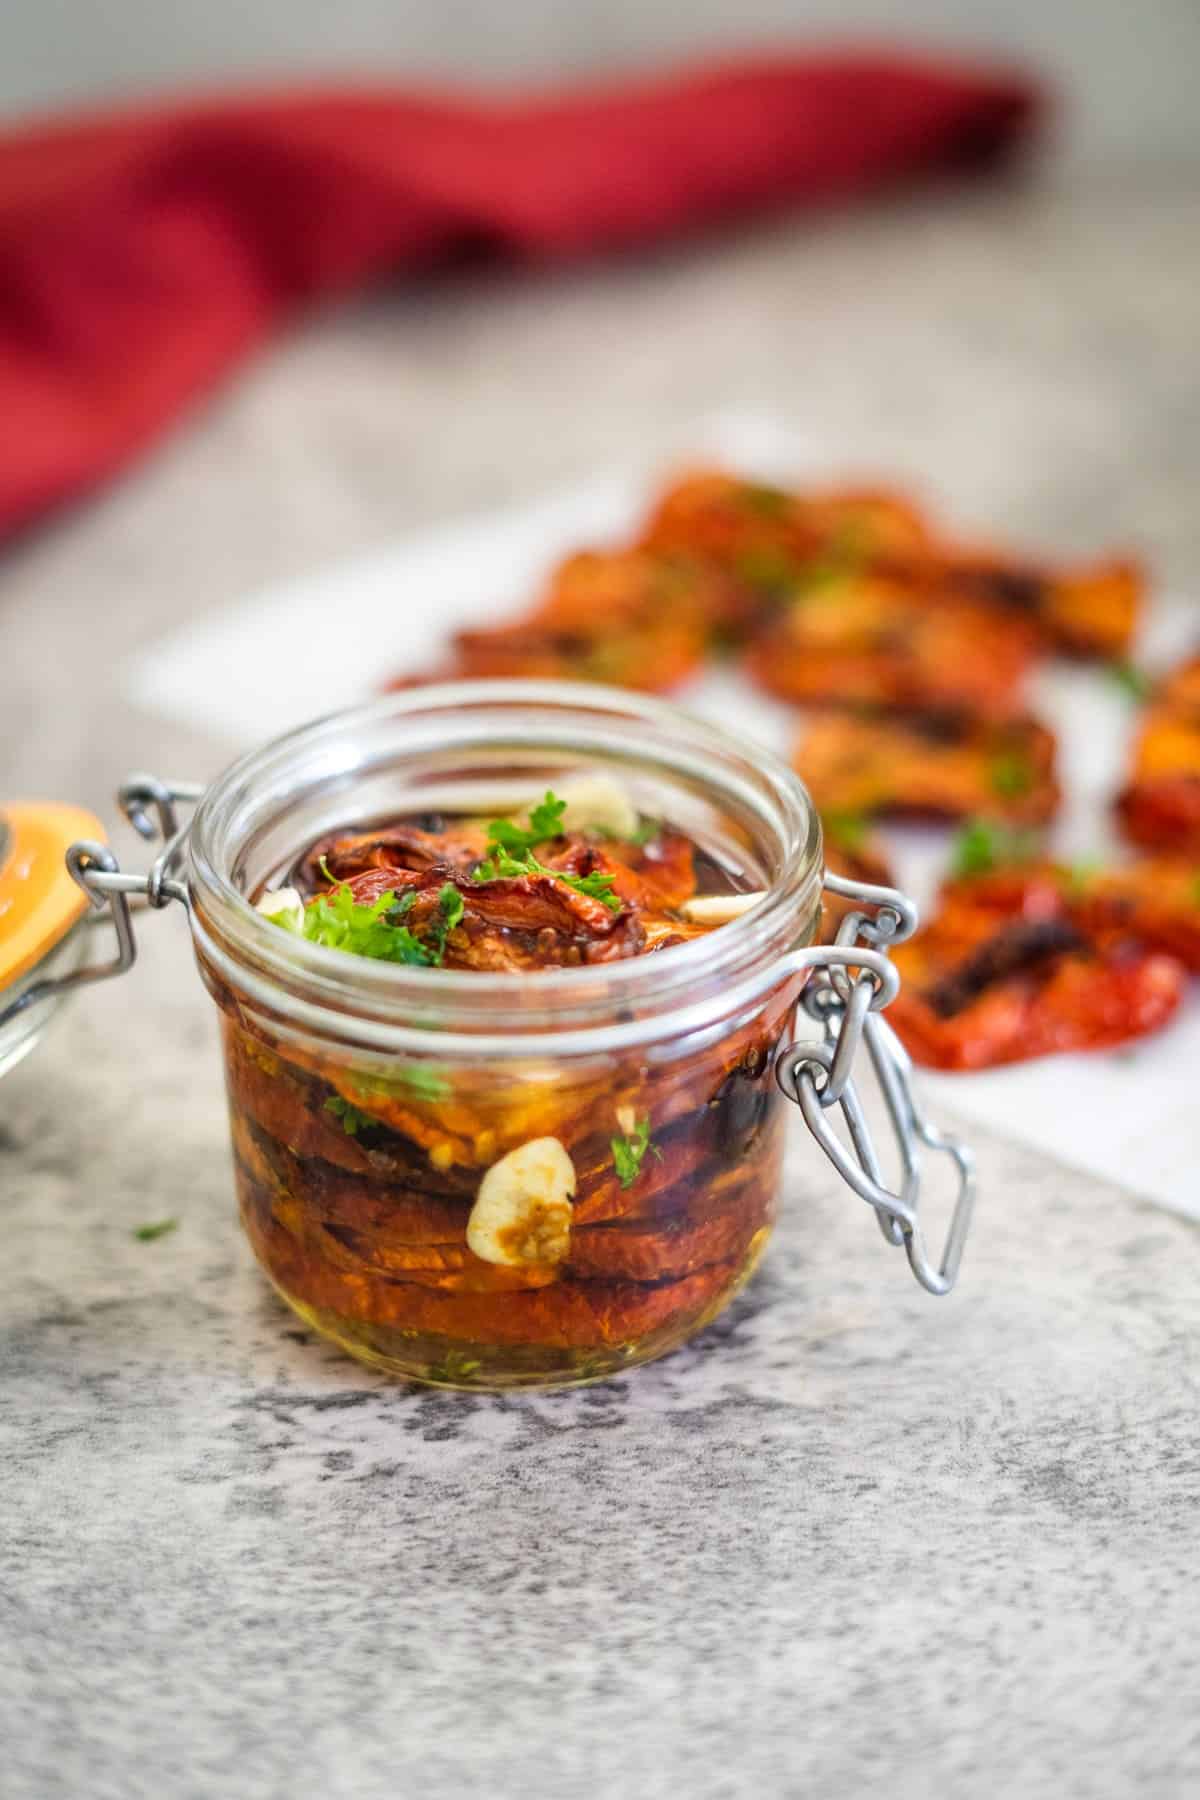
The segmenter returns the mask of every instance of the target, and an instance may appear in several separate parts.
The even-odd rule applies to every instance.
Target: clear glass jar
[[[244,759],[208,791],[191,826],[189,888],[198,965],[220,1009],[241,1219],[259,1260],[281,1295],[310,1324],[360,1358],[423,1381],[498,1387],[592,1380],[670,1350],[714,1317],[750,1276],[769,1236],[778,1196],[785,1105],[772,1069],[795,1007],[800,977],[772,981],[782,954],[812,939],[821,906],[820,830],[802,786],[786,769],[664,706],[631,696],[512,683],[408,692],[305,729]],[[575,770],[615,771],[643,814],[669,819],[768,894],[761,904],[720,931],[644,958],[518,976],[402,967],[329,951],[277,930],[248,903],[322,833],[405,813],[451,811],[462,791],[536,792]],[[484,1172],[518,1144],[547,1136],[566,1146],[576,1177],[566,1258],[517,1268],[480,1261],[466,1246],[467,1219]],[[611,1140],[644,1121],[654,1149],[624,1186]]]
[[[714,1317],[750,1276],[769,1237],[778,1201],[786,1100],[797,1103],[814,1138],[931,1294],[953,1288],[975,1198],[971,1154],[925,1121],[911,1088],[909,1062],[880,1015],[898,988],[887,947],[915,929],[916,911],[903,895],[825,871],[819,823],[801,783],[784,764],[657,700],[584,685],[499,681],[411,690],[313,724],[245,757],[207,789],[132,776],[118,798],[138,832],[165,845],[147,874],[126,873],[102,841],[76,840],[65,853],[66,870],[115,928],[115,956],[38,980],[0,1010],[0,1038],[73,986],[125,972],[137,957],[130,901],[187,904],[200,971],[220,1010],[238,1194],[245,1228],[262,1266],[290,1307],[352,1354],[399,1375],[453,1387],[506,1388],[592,1381],[672,1349]],[[669,822],[758,899],[724,926],[645,957],[513,974],[412,967],[344,954],[278,929],[253,904],[320,837],[408,814],[508,811],[569,774],[615,774],[642,814]],[[467,1240],[472,1210],[510,1152],[552,1140],[561,1186],[552,1224],[525,1214],[502,1263],[476,1257]],[[957,1197],[940,1262],[927,1253],[918,1213],[922,1150],[945,1153],[957,1168]],[[869,1052],[899,1153],[900,1181],[887,1188],[853,1078],[859,1043]],[[824,891],[848,904],[833,943],[816,941]],[[792,1039],[800,999],[818,1038]],[[191,825],[179,825],[178,802],[199,803]],[[848,1139],[830,1129],[840,1110]]]

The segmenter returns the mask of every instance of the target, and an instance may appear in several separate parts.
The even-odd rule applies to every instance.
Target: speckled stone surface
[[[520,1795],[536,1800],[599,1796],[1184,1796],[1200,1783],[1200,1240],[1194,1227],[997,1141],[979,1145],[984,1197],[958,1296],[933,1303],[808,1150],[794,1157],[783,1227],[752,1289],[693,1348],[627,1379],[575,1394],[495,1400],[391,1388],[313,1341],[268,1293],[234,1224],[213,1024],[176,910],[147,922],[136,975],[81,999],[0,1096],[0,1791],[6,1800]],[[118,489],[10,554],[0,569],[0,734],[4,788],[78,798],[100,809],[128,766],[208,775],[226,753],[123,707],[108,674],[113,658],[186,612],[425,521],[582,472],[713,404],[780,409],[827,439],[832,460],[922,475],[971,516],[1068,548],[1114,534],[1150,545],[1174,582],[1198,590],[1194,181],[1182,174],[931,202],[825,226],[775,228],[641,264],[528,283],[509,276],[372,304],[278,350]],[[182,1220],[173,1236],[138,1244],[132,1228],[168,1214]]]

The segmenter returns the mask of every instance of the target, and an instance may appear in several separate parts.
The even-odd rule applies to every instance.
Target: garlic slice
[[[568,1255],[572,1215],[571,1202],[576,1186],[575,1166],[559,1139],[545,1136],[517,1146],[485,1172],[468,1220],[466,1237],[469,1249],[481,1260],[514,1268],[559,1263]]]
[[[709,926],[717,926],[730,922],[760,903],[766,896],[765,890],[755,892],[693,897],[682,904],[679,910],[686,919],[693,923]]]
[[[257,901],[255,909],[272,922],[294,933],[302,933],[305,913],[305,906],[302,897],[294,887],[287,886],[276,890],[269,890]]]
[[[628,839],[636,833],[640,823],[639,814],[627,789],[612,776],[604,773],[583,773],[563,779],[554,792],[567,803],[563,819],[565,829],[579,832],[602,831],[617,839]]]

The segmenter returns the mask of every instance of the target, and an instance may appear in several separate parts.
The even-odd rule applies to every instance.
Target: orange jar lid
[[[104,829],[94,816],[80,808],[54,803],[0,804],[0,990],[26,973],[63,938],[88,907],[87,896],[70,875],[64,861],[67,847],[78,838],[104,841]]]

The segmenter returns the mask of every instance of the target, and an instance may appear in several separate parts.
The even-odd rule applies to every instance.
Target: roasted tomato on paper
[[[962,713],[826,712],[815,716],[797,747],[792,761],[822,813],[943,819],[991,816],[1019,824],[1041,824],[1052,818],[1059,800],[1053,735],[1037,721],[1023,714],[997,723],[975,719]]]
[[[968,839],[968,860],[975,860],[978,870],[950,878],[941,889],[942,902],[990,912],[997,918],[1065,918],[1092,944],[1100,946],[1134,943],[1176,958],[1192,973],[1200,974],[1200,859],[1141,858],[1111,866],[1089,861],[1068,864],[1043,858],[1030,844],[977,822]]]
[[[987,719],[1003,718],[1019,710],[1021,686],[1038,645],[1035,628],[994,606],[957,599],[934,605],[903,583],[887,577],[847,574],[780,608],[771,624],[749,646],[744,664],[752,679],[771,694],[799,703],[966,713]]]
[[[1134,750],[1130,779],[1117,799],[1117,811],[1124,832],[1134,843],[1175,856],[1200,856],[1200,654],[1183,663],[1157,686],[1146,709]]]
[[[732,621],[744,633],[753,632],[777,607],[843,574],[864,571],[878,558],[907,557],[924,550],[930,541],[922,514],[903,497],[885,490],[862,488],[807,492],[747,480],[719,470],[699,470],[682,476],[659,496],[643,529],[643,544],[660,553],[691,556],[720,571],[740,598]]]
[[[952,552],[910,565],[911,580],[928,595],[972,599],[1008,609],[1014,616],[1036,624],[1048,647],[1070,656],[1116,661],[1127,656],[1141,616],[1146,587],[1145,574],[1138,562],[1122,558],[1058,569],[1011,557],[999,552],[979,554]]]
[[[893,953],[902,977],[901,993],[888,1011],[890,1021],[916,1061],[946,1069],[978,1069],[1058,1052],[1110,1047],[1154,1031],[1170,1020],[1182,997],[1188,975],[1178,958],[1150,947],[1148,939],[1087,904],[1079,873],[1032,861],[962,877],[946,885],[933,921]]]

